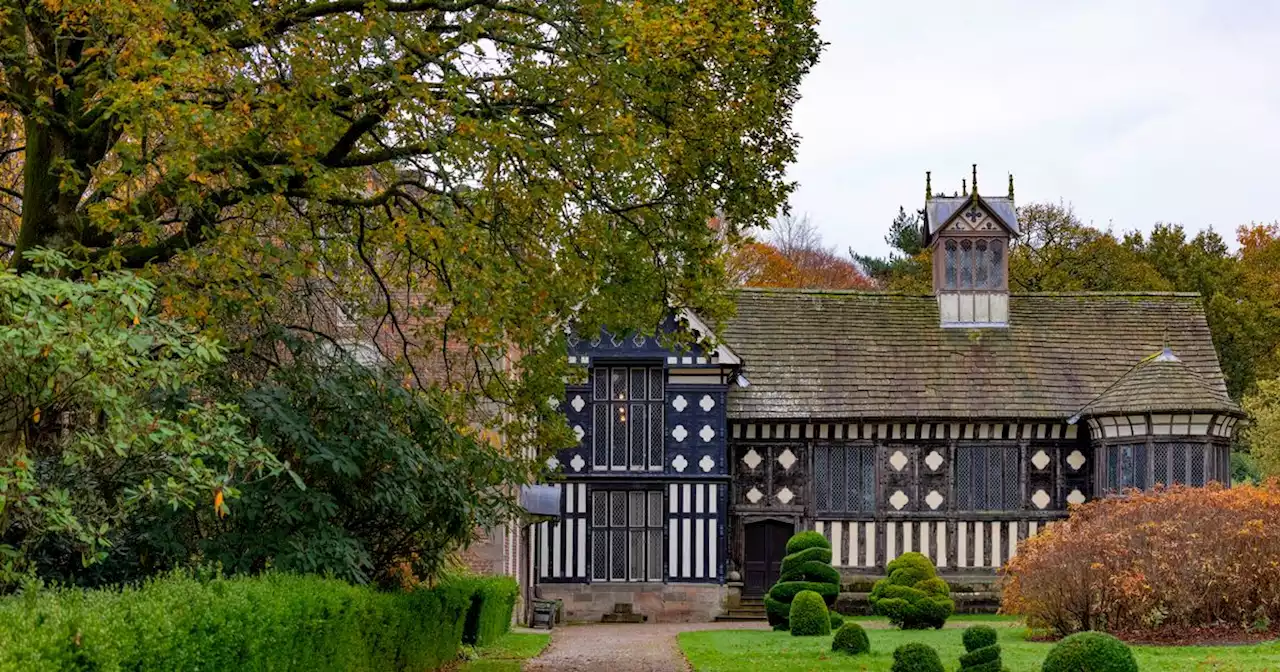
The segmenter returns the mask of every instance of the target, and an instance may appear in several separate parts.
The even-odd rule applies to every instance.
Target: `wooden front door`
[[[794,532],[794,528],[792,524],[769,520],[745,525],[744,575],[744,596],[760,596],[766,593],[778,580],[787,542]]]

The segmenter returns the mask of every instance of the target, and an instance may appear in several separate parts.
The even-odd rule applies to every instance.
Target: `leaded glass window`
[[[817,510],[821,514],[868,512],[875,509],[875,449],[871,446],[836,445],[832,446],[815,446],[814,451],[814,484]]]
[[[1098,448],[1105,469],[1101,475],[1101,487],[1110,492],[1118,492],[1128,488],[1147,489],[1157,484],[1202,486],[1211,481],[1229,482],[1229,465],[1218,457],[1230,449],[1215,445],[1207,447],[1204,443],[1177,441],[1158,441],[1149,446],[1145,443],[1114,444]]]
[[[593,469],[625,471],[661,470],[664,464],[664,395],[665,371],[660,367],[602,367],[593,368]]]
[[[599,581],[661,581],[663,576],[663,522],[664,496],[661,490],[619,490],[615,491],[595,490],[592,495],[592,579]]]
[[[1005,288],[1004,268],[1005,242],[1000,239],[965,239],[948,239],[943,244],[943,286],[950,290],[996,290]]]
[[[958,510],[975,511],[1009,511],[1021,508],[1021,498],[1019,490],[1019,459],[1017,446],[963,446],[957,446],[955,462],[955,500]]]

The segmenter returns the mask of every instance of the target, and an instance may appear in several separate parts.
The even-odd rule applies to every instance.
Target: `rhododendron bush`
[[[1073,509],[1070,517],[1022,544],[1017,555],[1004,567],[1002,611],[1024,616],[1030,626],[1064,634],[1085,630],[1103,630],[1133,636],[1170,636],[1206,629],[1268,629],[1280,619],[1280,482],[1273,480],[1259,486],[1189,488],[1182,486],[1097,500]]]

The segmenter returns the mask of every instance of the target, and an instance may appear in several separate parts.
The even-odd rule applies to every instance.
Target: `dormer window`
[[[944,290],[1005,290],[1004,266],[1005,246],[1004,240],[1000,238],[964,238],[947,238],[944,243]]]

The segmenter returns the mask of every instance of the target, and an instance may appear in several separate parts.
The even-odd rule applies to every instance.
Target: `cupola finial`
[[[932,200],[931,181],[931,171],[926,171],[926,200]]]
[[[975,162],[972,166],[972,195],[975,202],[978,198],[978,188],[977,165]]]
[[[1014,179],[1012,173],[1009,173],[1008,180],[1008,197],[1011,201],[1014,197]]]
[[[966,181],[962,179],[962,195],[967,196],[968,196],[968,191]]]

